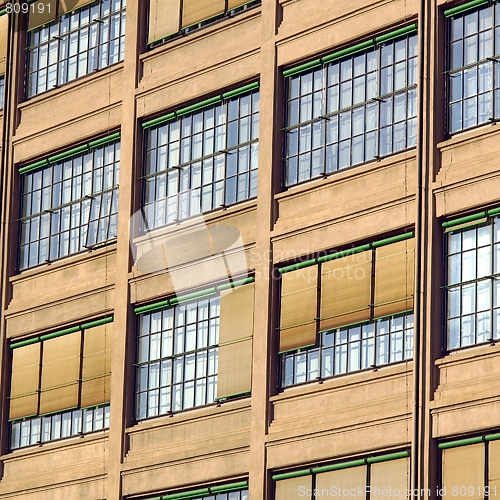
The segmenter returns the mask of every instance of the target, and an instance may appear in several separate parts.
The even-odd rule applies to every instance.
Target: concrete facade
[[[26,18],[13,14],[10,21],[6,100],[2,116],[1,333],[0,381],[1,398],[0,499],[139,499],[221,483],[248,480],[251,500],[274,499],[276,473],[393,451],[411,450],[411,487],[431,490],[420,498],[437,498],[435,490],[441,483],[439,442],[482,434],[500,428],[500,346],[494,342],[448,353],[443,351],[445,279],[442,221],[493,207],[500,200],[499,127],[495,122],[449,136],[445,133],[445,10],[458,4],[439,0],[263,0],[261,5],[149,49],[146,44],[148,2],[131,0],[127,7],[124,61],[26,100],[24,96]],[[193,255],[179,244],[173,269],[143,272],[135,266],[130,241],[140,256],[145,238],[135,238],[129,222],[142,200],[143,133],[140,122],[256,80],[260,82],[258,197],[207,214],[203,220],[209,229],[227,225],[239,229],[249,274],[256,274],[251,396],[140,421],[135,420],[136,307],[171,296],[176,292],[171,272],[182,273],[185,291],[222,279],[213,255]],[[278,352],[279,288],[272,271],[291,262],[391,235],[406,229],[415,230],[418,261],[415,288],[415,350],[414,359],[281,390],[279,386],[280,365]],[[417,147],[286,189],[282,187],[284,104],[283,70],[416,21],[419,39],[419,127]],[[9,344],[111,314],[114,318],[109,430],[11,451],[8,419],[11,355]],[[121,132],[118,232],[116,242],[18,272],[20,177],[18,167],[117,130]],[[151,238],[171,237],[175,242],[200,222],[189,219],[151,232]]]

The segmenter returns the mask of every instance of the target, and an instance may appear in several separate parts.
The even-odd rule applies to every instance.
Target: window
[[[227,18],[261,4],[261,0],[182,0],[150,0],[148,45],[153,46],[175,37],[189,33],[204,26],[212,24],[222,19]]]
[[[485,0],[484,5],[477,8],[478,2],[469,3],[445,11],[448,24],[448,56],[447,61],[448,109],[448,132],[453,133],[479,125],[500,118],[500,6],[497,2],[490,5]]]
[[[20,342],[12,343],[12,372],[10,400],[11,449],[19,448],[104,429],[109,427],[109,415],[112,331],[111,318],[106,318]]]
[[[144,204],[145,218],[148,228],[152,229],[215,209],[233,204],[257,196],[259,108],[259,98],[258,83],[244,87],[179,110],[166,116],[144,123],[146,147],[144,191]]]
[[[248,481],[240,481],[240,482],[207,487],[208,488],[199,488],[194,490],[175,493],[171,493],[158,497],[146,499],[144,500],[179,500],[183,499],[200,500],[248,500]]]
[[[21,167],[19,171],[22,175],[22,192],[20,230],[20,259],[19,266],[21,270],[103,244],[116,237],[117,222],[120,147],[119,133],[97,140],[25,167]]]
[[[9,15],[6,10],[0,11],[0,110],[4,108],[5,92],[5,85],[6,63],[7,51],[8,29],[8,21]]]
[[[136,308],[139,318],[138,352],[136,370],[136,416],[138,420],[206,405],[225,398],[248,394],[251,388],[251,356],[252,348],[254,291],[253,278],[170,299],[166,302]]]
[[[354,498],[359,500],[380,499],[406,500],[410,482],[410,463],[409,452],[404,452],[373,456],[366,458],[353,458],[348,461],[291,472],[282,473],[273,475],[272,478],[275,482],[275,500],[288,500],[294,498],[303,498],[311,500],[315,498],[331,497],[344,498]]]
[[[494,342],[500,338],[500,217],[495,216],[497,210],[493,209],[470,216],[443,223],[446,232],[447,252],[447,271],[446,286],[447,308],[447,330],[446,349],[451,350],[487,342]]]
[[[413,351],[413,321],[414,245],[413,232],[395,237],[378,241],[348,250],[327,255],[280,269],[281,277],[280,343],[281,363],[281,386],[285,387],[367,368],[411,359]]]
[[[85,6],[86,0],[59,0],[56,17],[56,5],[46,4],[52,8],[52,13],[45,8],[40,16],[38,9],[29,12],[29,30],[27,96],[31,97],[45,91],[50,90],[63,84],[123,60],[124,54],[125,26],[125,0],[97,0]]]
[[[284,72],[287,95],[285,165],[284,183],[288,186],[310,179],[330,174],[341,169],[408,149],[416,145],[416,105],[417,45],[416,24],[327,56]]]
[[[488,435],[440,443],[439,447],[442,451],[442,489],[447,493],[440,496],[453,496],[461,498],[495,498],[500,492],[500,440],[500,434],[490,434]]]

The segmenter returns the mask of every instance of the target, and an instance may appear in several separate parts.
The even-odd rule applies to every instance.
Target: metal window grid
[[[19,269],[25,269],[69,255],[108,241],[116,236],[117,225],[120,141],[115,141],[78,155],[52,164],[44,168],[23,175],[20,228],[20,254]]]
[[[254,91],[194,112],[147,130],[146,141],[144,190],[143,203],[147,228],[152,229],[255,197],[257,193],[259,108],[259,91]]]
[[[123,60],[125,36],[125,10],[126,0],[99,0],[91,4],[58,17],[51,23],[30,31],[29,36],[27,78],[27,96],[31,97],[45,91],[50,90],[68,82]]]
[[[402,151],[415,146],[416,126],[417,34],[410,34],[402,38],[385,42],[373,48],[324,65],[319,68],[286,78],[287,95],[286,110],[284,185],[289,186],[371,160]]]
[[[136,416],[138,420],[214,403],[216,396],[218,351],[219,317],[219,296],[212,297],[141,315],[139,319],[138,354],[136,369]]]

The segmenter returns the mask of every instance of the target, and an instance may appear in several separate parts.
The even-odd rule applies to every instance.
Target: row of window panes
[[[498,62],[494,59],[500,55],[500,6],[496,3],[490,6],[486,6],[454,16],[449,20],[448,83],[449,121],[448,129],[450,133],[456,132],[463,129],[467,129],[500,117],[500,70]]]
[[[89,5],[58,17],[54,22],[31,31],[29,40],[28,57],[28,97],[30,97],[123,60],[125,36],[125,0],[100,0]]]
[[[58,162],[39,170],[23,175],[21,232],[20,241],[20,270],[81,251],[88,247],[108,241],[116,236],[117,226],[120,143],[115,142],[94,149],[80,155]]]
[[[259,91],[234,98],[147,130],[146,135],[146,145],[144,207],[147,225],[150,229],[193,216],[225,205],[229,205],[256,196],[257,188],[259,109]]]
[[[43,443],[102,430],[109,428],[110,407],[109,405],[96,408],[82,409],[64,412],[46,416],[29,418],[19,421],[15,421],[11,423],[11,438],[10,445],[11,449],[15,449]]]
[[[320,333],[320,345],[283,354],[281,361],[282,372],[281,385],[285,387],[331,377],[372,367],[379,366],[411,359],[413,355],[413,314],[408,313],[403,315],[381,319],[361,325],[346,327]]]
[[[205,299],[140,316],[138,348],[138,363],[136,371],[136,418],[141,419],[214,403],[216,396],[218,357],[219,307],[219,296]]]
[[[450,232],[447,237],[448,246],[447,251],[447,349],[453,349],[500,339],[500,218],[489,219],[487,225],[481,225]]]
[[[416,88],[417,36],[414,34],[367,51],[326,65],[319,69],[287,78],[287,115],[285,184],[289,185],[409,148],[415,146],[416,116]]]

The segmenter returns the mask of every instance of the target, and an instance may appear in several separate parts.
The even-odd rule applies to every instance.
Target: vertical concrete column
[[[277,176],[275,169],[279,167],[276,159],[280,149],[276,139],[276,108],[281,105],[277,100],[277,79],[275,37],[277,9],[277,1],[264,1],[262,3],[262,31],[261,54],[260,97],[259,157],[259,170],[257,216],[258,223],[256,240],[255,259],[256,265],[254,335],[253,353],[249,477],[250,500],[261,500],[267,498],[266,461],[266,439],[269,410],[269,398],[272,334],[271,328],[272,320],[272,257],[271,234],[274,221],[274,196]]]
[[[109,465],[106,499],[111,500],[119,500],[121,496],[121,466],[127,450],[125,430],[129,424],[133,409],[133,390],[131,390],[131,366],[135,348],[135,334],[134,323],[129,302],[129,292],[128,277],[130,269],[130,218],[134,210],[134,188],[137,184],[136,180],[136,127],[135,92],[138,75],[138,55],[140,44],[139,38],[141,17],[138,2],[130,2],[127,6],[127,11],[122,102],[120,175],[119,190],[119,209],[116,264],[116,280],[114,300],[114,330],[111,387],[111,400],[108,461]]]

